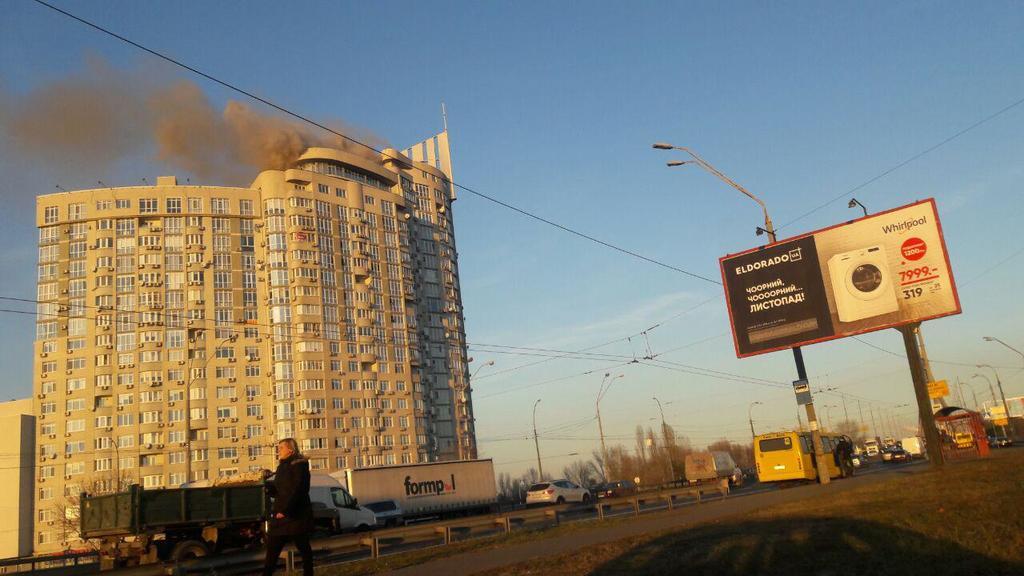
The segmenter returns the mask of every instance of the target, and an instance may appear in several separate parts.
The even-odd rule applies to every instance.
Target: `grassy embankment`
[[[969,575],[1005,574],[1024,575],[1024,449],[1012,449],[987,460],[950,464],[944,472],[929,471],[890,479],[844,492],[841,497],[821,496],[764,509],[750,516],[585,548],[563,556],[522,563],[488,575],[493,576],[527,575],[696,574],[732,575],[763,574],[805,575],[886,574],[939,576],[944,574]]]
[[[603,575],[711,574],[721,576],[756,574],[815,575],[874,574],[929,575],[1024,574],[1024,449],[1011,449],[987,460],[952,464],[944,472],[929,471],[900,475],[842,492],[840,496],[823,495],[765,508],[750,515],[578,549],[564,555],[526,562],[491,572],[487,576],[552,575]],[[541,538],[554,538],[627,520],[612,520],[602,524],[584,523],[479,540],[317,570],[321,576],[352,576],[378,573],[468,551],[502,547]]]

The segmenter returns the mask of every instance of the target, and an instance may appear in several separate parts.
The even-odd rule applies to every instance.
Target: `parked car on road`
[[[893,447],[883,453],[883,460],[887,462],[906,462],[911,460],[912,458],[911,454],[902,448]]]
[[[869,458],[865,452],[861,452],[852,456],[852,463],[854,467],[859,468],[866,467],[869,462]]]
[[[594,493],[597,498],[613,498],[633,495],[636,494],[636,486],[634,482],[630,480],[617,481],[611,482],[600,485],[594,489]]]
[[[543,482],[534,484],[527,490],[526,505],[543,504],[559,504],[570,502],[590,503],[591,495],[589,491],[568,480],[562,479],[549,482]]]
[[[1012,440],[1005,436],[988,436],[988,442],[990,447],[1009,447],[1013,444]]]
[[[370,503],[363,505],[368,509],[374,513],[377,527],[391,527],[405,525],[403,510],[396,500],[390,499]]]

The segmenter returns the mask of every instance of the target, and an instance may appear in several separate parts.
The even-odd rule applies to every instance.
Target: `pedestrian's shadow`
[[[819,576],[862,575],[938,576],[947,575],[1024,575],[1024,563],[998,559],[968,549],[955,542],[943,540],[889,525],[859,520],[797,517],[782,520],[750,521],[702,526],[668,535],[628,551],[593,570],[590,575],[605,576],[622,574],[639,575],[700,575],[719,576],[774,575],[797,576],[807,574]]]

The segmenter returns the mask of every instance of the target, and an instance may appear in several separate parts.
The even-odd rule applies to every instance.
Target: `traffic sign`
[[[798,405],[804,405],[812,403],[812,399],[809,387],[809,382],[805,379],[793,381],[793,387]]]
[[[949,389],[947,381],[943,380],[927,382],[929,398],[941,398],[949,395]]]

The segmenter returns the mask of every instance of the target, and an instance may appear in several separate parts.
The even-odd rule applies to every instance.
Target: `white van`
[[[359,505],[357,500],[348,493],[338,480],[327,474],[311,474],[310,485],[310,495],[316,524],[327,528],[333,532],[369,530],[376,525],[377,521],[373,511]]]
[[[908,437],[902,439],[901,442],[902,448],[914,458],[923,458],[925,454],[925,447],[924,440],[919,437]]]

